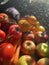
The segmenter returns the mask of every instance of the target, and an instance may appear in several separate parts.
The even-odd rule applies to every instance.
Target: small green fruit
[[[36,48],[37,52],[38,53],[40,57],[48,57],[49,55],[49,47],[47,43],[42,43],[38,44]]]

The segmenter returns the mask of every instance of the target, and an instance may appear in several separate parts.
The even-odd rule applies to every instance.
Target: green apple
[[[38,44],[36,48],[37,52],[40,57],[49,57],[49,47],[47,43],[42,43]]]
[[[28,55],[23,55],[23,57],[22,55],[18,61],[17,65],[35,65],[36,63],[34,59],[30,56]]]

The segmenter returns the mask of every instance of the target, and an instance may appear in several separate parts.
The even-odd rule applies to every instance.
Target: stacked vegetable
[[[0,13],[0,65],[49,65],[49,58],[48,60],[49,56],[49,47],[47,43],[48,39],[48,36],[44,27],[42,26],[41,25],[35,16],[31,15],[32,16],[25,16],[21,18],[16,21],[15,19],[11,19],[10,16],[4,13]],[[39,59],[36,61],[35,56],[37,55]]]

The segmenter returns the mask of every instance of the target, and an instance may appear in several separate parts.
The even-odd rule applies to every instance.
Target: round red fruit
[[[32,55],[35,51],[35,43],[33,41],[27,40],[23,42],[21,49],[22,53]]]
[[[3,44],[1,48],[1,52],[3,60],[7,60],[11,59],[15,51],[15,50],[14,46],[10,43],[3,43]]]
[[[7,22],[9,18],[7,14],[3,13],[0,13],[0,21],[3,22]]]
[[[34,40],[35,35],[34,32],[30,31],[27,31],[23,36],[23,40]]]
[[[9,36],[12,36],[13,39],[16,40],[20,39],[22,36],[21,27],[20,29],[19,25],[13,24],[15,25],[11,25],[9,28],[8,33]]]

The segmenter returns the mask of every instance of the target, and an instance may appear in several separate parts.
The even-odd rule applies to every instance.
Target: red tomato
[[[0,28],[0,42],[2,42],[6,37],[6,33],[2,30]]]
[[[7,60],[11,59],[15,51],[15,50],[14,46],[10,43],[3,43],[1,47],[1,52],[3,60]]]

